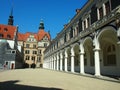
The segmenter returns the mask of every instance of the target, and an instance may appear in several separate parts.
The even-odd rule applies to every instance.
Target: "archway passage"
[[[90,37],[86,37],[84,40],[83,44],[84,50],[84,69],[85,73],[87,73],[94,74],[95,70],[94,63],[95,62],[94,59],[94,53],[93,48],[94,50],[92,38]]]
[[[80,72],[80,67],[79,69],[80,63],[80,53],[79,55],[80,51],[79,46],[77,43],[74,47],[74,60],[75,72]]]
[[[98,37],[100,44],[101,51],[100,52],[100,64],[101,64],[100,66],[101,70],[101,74],[103,75],[116,76],[120,76],[120,59],[119,61],[120,55],[119,56],[120,50],[120,48],[118,44],[117,45],[118,40],[116,30],[112,27],[108,27],[104,28],[99,34]]]
[[[72,49],[68,48],[67,51],[68,59],[67,63],[68,67],[67,65],[68,68],[68,71],[71,71],[71,51],[70,50]]]

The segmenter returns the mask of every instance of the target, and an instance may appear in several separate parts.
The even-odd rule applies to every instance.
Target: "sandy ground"
[[[120,90],[120,83],[113,82],[102,80],[97,79],[88,77],[81,76],[67,73],[60,72],[54,71],[43,69],[20,69],[16,70],[12,70],[4,71],[0,72],[0,90]]]

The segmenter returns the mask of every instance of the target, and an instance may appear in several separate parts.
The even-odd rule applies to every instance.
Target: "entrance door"
[[[11,64],[11,69],[14,69],[14,63]]]

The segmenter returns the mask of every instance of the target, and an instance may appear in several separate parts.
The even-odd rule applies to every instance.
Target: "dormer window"
[[[3,38],[3,34],[0,34],[0,38]]]
[[[47,47],[47,43],[44,43],[44,47]]]
[[[7,35],[7,38],[11,38],[11,36],[9,35]]]
[[[4,31],[7,32],[9,30],[6,28],[4,28]]]

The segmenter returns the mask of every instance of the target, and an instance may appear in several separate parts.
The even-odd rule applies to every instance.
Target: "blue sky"
[[[8,18],[10,14],[12,5],[13,7],[14,25],[14,26],[18,25],[19,27],[19,31],[20,33],[31,32],[36,33],[38,32],[38,28],[40,23],[40,20],[43,19],[45,27],[45,30],[47,33],[49,29],[51,34],[52,39],[55,38],[56,34],[60,32],[63,28],[63,25],[67,23],[74,16],[76,12],[74,11],[78,8],[80,8],[88,1],[86,0],[0,0],[0,12],[1,10],[0,17],[0,24],[7,24],[8,22]]]

